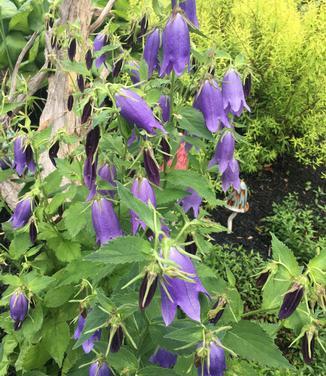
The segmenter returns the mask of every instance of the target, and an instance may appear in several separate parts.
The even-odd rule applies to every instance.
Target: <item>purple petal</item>
[[[163,60],[160,72],[160,76],[169,75],[173,68],[176,75],[179,76],[182,74],[186,67],[186,65],[190,66],[190,40],[188,27],[185,21],[181,15],[178,13],[170,18],[163,32],[162,44],[163,46]]]
[[[81,315],[80,314],[77,324],[73,337],[75,340],[79,339],[80,336],[84,328],[86,319]]]
[[[90,353],[94,347],[94,343],[95,341],[99,341],[101,337],[101,332],[102,331],[98,330],[94,332],[91,337],[87,339],[87,340],[83,342],[82,346],[83,350],[86,354]]]
[[[159,99],[158,103],[160,107],[162,110],[162,118],[164,122],[168,122],[170,119],[170,97],[165,95],[162,95]]]
[[[194,217],[197,218],[199,213],[199,209],[202,202],[202,198],[198,195],[196,191],[195,192],[192,188],[188,188],[187,191],[191,194],[182,199],[181,204],[186,214],[191,208],[193,209]]]
[[[222,187],[224,192],[226,192],[231,186],[239,192],[240,190],[239,164],[238,163],[234,158],[229,164],[225,171],[223,172],[222,177]]]
[[[178,356],[162,348],[160,348],[150,357],[149,361],[153,364],[155,364],[163,368],[173,368],[176,363],[177,357]]]
[[[32,200],[29,198],[18,202],[18,204],[17,204],[12,217],[11,219],[13,228],[18,229],[26,225],[30,218],[32,214]]]
[[[115,181],[117,172],[115,166],[113,165],[104,164],[99,168],[98,173],[101,179],[107,182],[112,186],[116,186],[116,182]],[[115,192],[114,190],[99,190],[100,193],[104,195],[110,194],[112,198],[114,196]]]
[[[198,29],[199,25],[196,12],[196,0],[180,0],[179,6],[183,10],[190,21],[191,21]],[[172,0],[172,8],[174,8],[176,4],[176,0]]]
[[[176,313],[177,305],[176,303],[171,301],[165,292],[163,287],[161,286],[160,285],[161,299],[161,307],[162,317],[164,322],[166,326],[169,326],[173,321],[175,317]]]
[[[13,320],[17,322],[21,322],[24,321],[28,311],[28,301],[26,297],[23,292],[17,293],[16,292],[11,296],[9,305],[10,311],[10,315]]]
[[[101,363],[98,361],[97,361],[90,366],[89,371],[89,376],[111,376],[111,372],[109,368],[106,363]]]
[[[20,176],[22,175],[26,166],[26,157],[24,147],[24,142],[22,138],[21,137],[17,137],[14,142],[14,163],[17,174]]]
[[[154,69],[158,69],[159,67],[158,53],[160,45],[160,33],[158,29],[154,29],[153,32],[148,35],[144,48],[144,59],[146,62],[148,66],[148,79],[150,79],[153,73]]]

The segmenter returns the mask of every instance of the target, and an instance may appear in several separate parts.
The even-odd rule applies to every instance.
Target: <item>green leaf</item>
[[[141,220],[149,227],[155,232],[155,228],[153,218],[153,211],[145,204],[141,201],[137,199],[132,195],[128,189],[118,182],[117,185],[118,193],[121,200],[129,209],[134,211],[136,213],[140,220]]]
[[[54,252],[59,261],[65,262],[69,262],[79,258],[81,257],[81,246],[79,243],[64,239],[60,237],[56,237],[58,238],[49,239],[48,241],[48,245]]]
[[[69,344],[70,340],[70,333],[68,324],[65,322],[59,322],[55,319],[51,319],[46,321],[43,338],[41,342],[45,349],[51,356],[55,360],[59,367],[61,367],[65,352]]]
[[[274,260],[278,261],[286,266],[292,275],[295,276],[299,275],[301,271],[299,266],[294,255],[290,249],[283,243],[272,233],[272,251]]]
[[[118,353],[111,353],[110,356],[110,366],[116,370],[121,372],[124,369],[128,368],[128,370],[133,371],[137,371],[138,361],[135,355],[129,350],[125,347],[121,347]]]
[[[8,371],[7,373],[8,368],[11,363],[10,358],[10,356],[14,351],[17,345],[17,343],[16,339],[11,336],[7,335],[2,338],[0,346],[0,376],[8,376]]]
[[[276,346],[273,341],[263,329],[258,324],[248,321],[243,320],[234,326],[232,330],[228,331],[223,339],[223,345],[229,348],[242,357],[249,360],[255,361],[263,365],[276,368],[286,368],[290,366],[286,358],[283,357],[281,351]]]
[[[326,285],[326,250],[324,249],[316,256],[309,261],[308,265],[308,269],[309,273],[312,278],[313,281],[319,283],[323,285]]]
[[[43,367],[43,366],[51,357],[45,348],[42,342],[38,342],[40,343],[30,345],[26,344],[20,348],[19,356],[15,364],[16,371],[22,370],[27,371],[34,369],[39,369]]]
[[[44,298],[44,303],[46,307],[50,307],[51,308],[60,306],[67,302],[74,293],[75,291],[74,287],[65,285],[65,286],[58,287],[51,289],[48,290]]]
[[[79,62],[74,61],[72,62],[67,60],[62,62],[62,66],[64,71],[69,72],[73,72],[87,77],[89,74],[89,72],[84,64]]]
[[[291,282],[291,277],[286,269],[280,267],[277,272],[273,276],[265,285],[263,289],[263,298],[262,309],[268,309],[279,308],[282,302],[283,298],[283,294],[289,289]]]
[[[32,271],[32,272],[22,276],[21,278],[24,283],[26,284],[27,288],[33,292],[34,294],[38,294],[42,291],[46,289],[54,280],[52,277],[46,276],[41,275],[34,271]]]
[[[27,2],[22,5],[18,11],[10,20],[9,25],[9,29],[10,31],[15,30],[20,31],[26,34],[29,32],[29,26],[28,17],[32,10],[32,7],[31,2]]]
[[[186,130],[189,135],[193,135],[210,141],[214,141],[214,138],[211,133],[206,127],[205,122],[203,116],[201,112],[192,107],[182,107],[178,109],[178,114],[180,118],[178,116],[178,121],[180,128]]]
[[[160,206],[165,205],[171,203],[175,204],[176,201],[185,197],[189,195],[190,193],[185,190],[169,188],[167,188],[163,190],[159,189],[155,190],[157,205]]]
[[[168,339],[172,339],[176,341],[178,341],[190,343],[198,341],[198,342],[201,340],[202,336],[202,330],[201,328],[196,326],[191,326],[193,327],[188,327],[174,330],[164,336],[164,337]]]
[[[21,332],[23,335],[24,339],[28,340],[30,341],[33,335],[38,332],[41,328],[43,324],[43,311],[41,302],[38,301],[34,308],[29,310],[28,316],[26,320],[25,319],[24,324],[22,327]]]
[[[138,373],[139,376],[154,376],[152,375],[159,376],[174,376],[178,375],[171,369],[168,369],[156,366],[149,366],[140,370]]]
[[[187,170],[170,170],[166,175],[167,180],[170,185],[187,189],[189,187],[193,189],[202,197],[207,200],[210,204],[216,202],[215,193],[209,188],[209,183],[205,177],[195,171]]]
[[[140,262],[150,259],[151,255],[151,246],[149,242],[139,237],[133,236],[127,236],[125,237],[121,237],[114,239],[107,244],[103,246],[96,252],[86,256],[86,260],[108,264],[122,264]]]
[[[9,170],[0,170],[0,183],[4,182],[5,181],[10,177],[13,175],[14,171],[11,169],[7,169]]]
[[[15,233],[14,238],[11,243],[9,249],[9,253],[12,258],[17,260],[20,257],[32,246],[29,235],[26,233]]]
[[[17,13],[17,9],[15,3],[9,0],[1,0],[0,5],[0,18],[5,19],[12,18]]]
[[[87,216],[86,212],[89,207],[89,206],[85,208],[85,204],[80,202],[76,202],[78,203],[73,204],[67,209],[65,210],[63,215],[65,226],[69,233],[72,239],[77,236],[80,231],[86,226],[87,222]],[[89,211],[88,209],[88,213],[89,215]]]

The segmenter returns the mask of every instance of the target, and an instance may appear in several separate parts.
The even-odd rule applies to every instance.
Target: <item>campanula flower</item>
[[[301,344],[301,349],[303,356],[304,362],[307,364],[311,364],[313,359],[315,343],[315,335],[314,331],[306,331],[303,336]]]
[[[37,228],[33,220],[30,224],[29,229],[29,234],[30,240],[33,245],[36,243],[37,237]]]
[[[131,188],[131,192],[133,196],[148,205],[149,201],[155,208],[156,204],[156,199],[155,194],[149,182],[146,178],[136,178],[133,183]],[[132,231],[133,235],[135,235],[140,225],[144,231],[146,228],[146,224],[140,220],[135,212],[132,211],[130,212],[131,216]]]
[[[223,173],[221,178],[222,182],[222,188],[225,193],[229,188],[229,187],[233,187],[236,191],[240,192],[240,184],[239,169],[239,165],[237,160],[233,159],[228,165],[226,169]]]
[[[122,236],[122,231],[118,219],[111,202],[104,198],[99,199],[101,200],[95,200],[92,205],[92,221],[93,225],[96,235],[96,240],[98,244],[102,245],[117,237]]]
[[[163,319],[166,326],[170,325],[175,317],[178,305],[186,315],[193,320],[200,321],[200,311],[199,292],[207,294],[207,293],[198,276],[197,275],[196,270],[190,258],[187,256],[181,253],[175,248],[171,247],[169,254],[169,260],[175,262],[180,272],[187,273],[187,277],[191,279],[191,283],[185,280],[177,277],[170,277],[167,275],[163,275],[161,281],[161,307]],[[170,298],[166,293],[165,289],[169,292]]]
[[[139,291],[139,306],[141,310],[144,310],[151,302],[155,294],[157,286],[158,280],[158,276],[155,274],[150,273],[146,273],[142,281]]]
[[[121,326],[118,326],[115,331],[113,336],[110,348],[111,353],[115,353],[119,351],[124,339],[124,334],[123,330]],[[111,328],[110,330],[112,330]]]
[[[115,166],[113,165],[104,164],[99,168],[98,173],[101,179],[105,181],[111,185],[115,187],[116,185],[115,179],[117,174]],[[100,193],[104,195],[110,194],[112,198],[114,196],[115,192],[114,190],[99,190]]]
[[[224,349],[215,342],[211,341],[208,348],[209,354],[208,353],[209,359],[209,363],[206,358],[204,361],[200,362],[198,369],[198,376],[223,376],[225,372],[226,368],[225,354]]]
[[[26,139],[23,137],[17,137],[14,142],[14,165],[18,176],[22,176],[23,173],[25,169],[26,166],[30,172],[34,173],[36,168],[35,163],[33,159],[33,151],[30,145],[25,145]]]
[[[144,60],[146,61],[148,68],[148,79],[150,79],[155,69],[159,69],[158,50],[159,52],[160,42],[160,34],[159,29],[155,28],[147,37],[146,42],[144,48]]]
[[[116,100],[116,104],[119,109],[121,114],[130,124],[134,124],[138,127],[146,130],[149,134],[155,134],[154,129],[156,128],[160,129],[164,133],[166,133],[162,125],[156,119],[152,111],[146,102],[137,94],[133,91],[128,89],[121,89],[115,96]]]
[[[221,129],[221,123],[226,127],[230,127],[229,122],[223,107],[223,102],[222,93],[216,81],[212,79],[213,80],[206,80],[200,89],[196,96],[194,103],[194,107],[200,111],[201,111],[204,117],[207,129],[211,132],[215,132]]]
[[[10,299],[9,305],[11,318],[15,321],[14,326],[15,330],[16,330],[20,329],[22,324],[26,317],[28,310],[28,300],[23,292],[14,292]]]
[[[85,152],[87,157],[93,157],[97,149],[100,138],[100,130],[99,126],[96,126],[89,131],[86,137]]]
[[[163,60],[160,72],[161,77],[170,74],[173,69],[177,77],[180,76],[184,71],[187,64],[189,70],[190,64],[190,39],[188,26],[184,19],[180,13],[176,13],[171,16],[163,32],[162,44],[163,48]]]
[[[197,218],[199,213],[199,209],[202,202],[202,198],[200,197],[196,191],[191,188],[186,189],[190,194],[181,200],[181,204],[183,208],[185,213],[186,213],[191,209],[193,209],[193,213],[195,218]]]
[[[220,139],[218,143],[217,144],[214,156],[210,161],[208,165],[209,168],[213,166],[214,164],[218,164],[220,173],[222,173],[223,174],[226,169],[233,163],[235,146],[235,141],[233,136],[231,132],[226,132]]]
[[[144,159],[144,165],[147,175],[148,179],[154,184],[158,186],[159,186],[160,182],[160,174],[159,167],[154,157],[152,149],[144,149],[143,155]]]
[[[196,0],[180,0],[179,4],[180,8],[184,11],[187,17],[197,29],[199,27],[199,25],[196,12]],[[176,0],[172,0],[172,7],[173,9],[176,5]]]
[[[304,288],[300,285],[296,283],[294,283],[290,290],[286,293],[283,299],[283,302],[278,315],[278,318],[282,320],[287,318],[292,315],[292,314],[296,309],[298,305],[299,305],[304,293]]]
[[[100,340],[101,336],[101,332],[100,330],[96,330],[91,336],[82,343],[82,346],[83,350],[86,354],[90,353],[94,346],[94,342]],[[82,313],[79,317],[73,338],[76,340],[79,339],[84,329],[86,321],[86,317]]]
[[[92,156],[88,157],[87,157],[84,164],[84,168],[83,172],[84,182],[89,191],[89,193],[86,200],[87,201],[91,200],[94,196],[96,192],[96,183],[95,185],[96,179],[97,161],[97,157],[96,155],[95,160],[93,160]]]
[[[14,211],[11,219],[12,225],[14,229],[18,229],[26,225],[28,222],[32,214],[32,199],[28,198],[18,202]]]
[[[91,365],[89,369],[89,376],[111,376],[112,374],[109,368],[106,363],[100,362],[101,361],[97,361]]]
[[[250,109],[246,102],[243,88],[241,80],[238,74],[235,70],[231,69],[225,75],[223,79],[222,85],[223,107],[226,112],[230,112],[234,115],[239,117],[243,111],[243,107],[250,111]]]
[[[94,52],[98,52],[99,51],[106,45],[107,41],[107,36],[103,34],[99,34],[95,37],[93,47],[94,48]],[[107,57],[107,54],[105,53],[96,59],[95,64],[97,69],[101,68],[100,67],[105,61]]]
[[[138,63],[134,61],[133,61],[129,63],[130,68],[131,66],[130,76],[131,80],[134,85],[138,84],[141,80],[140,77],[139,68],[140,68]]]
[[[170,113],[170,97],[166,95],[162,95],[159,99],[158,103],[162,111],[162,118],[164,122],[168,122],[170,119],[171,114]]]
[[[172,368],[175,366],[177,359],[177,355],[174,354],[162,348],[158,348],[152,356],[150,357],[149,362],[163,368]]]

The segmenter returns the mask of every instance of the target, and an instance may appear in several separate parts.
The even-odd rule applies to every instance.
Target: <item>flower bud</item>
[[[158,165],[153,155],[153,153],[152,149],[144,149],[143,155],[144,159],[144,165],[147,175],[148,179],[154,184],[158,186],[159,186],[160,182],[160,173]]]
[[[197,246],[195,242],[194,241],[192,234],[189,233],[186,238],[185,242],[188,243],[192,242],[191,244],[185,245],[185,248],[186,252],[191,253],[189,254],[195,255],[197,252]]]
[[[92,66],[93,60],[92,53],[90,49],[86,52],[85,59],[85,61],[87,69],[90,70]]]
[[[168,122],[170,119],[171,114],[170,113],[170,97],[165,95],[162,95],[159,99],[158,103],[162,111],[162,118],[164,122]]]
[[[124,339],[124,334],[123,330],[121,326],[118,326],[118,329],[117,327],[113,336],[110,348],[111,353],[115,353],[119,351]]]
[[[74,98],[73,95],[69,95],[67,101],[67,108],[69,112],[72,110],[74,102]]]
[[[112,72],[112,76],[114,77],[118,77],[119,73],[121,72],[122,66],[124,61],[123,58],[121,58],[117,60],[113,65]]]
[[[79,89],[81,93],[83,93],[85,89],[85,84],[84,79],[82,75],[78,75],[77,78],[77,84]]]
[[[81,124],[82,124],[86,123],[89,118],[91,114],[92,108],[91,101],[88,101],[85,105],[82,112],[81,120]]]
[[[161,140],[160,144],[162,152],[163,152],[163,158],[166,163],[168,162],[170,158],[170,154],[171,150],[170,146],[165,137],[162,137]]]
[[[304,293],[304,288],[300,285],[296,283],[294,283],[290,290],[286,293],[283,299],[283,302],[278,315],[279,319],[285,319],[292,315],[292,314],[296,309],[298,305],[299,305]]]
[[[37,229],[35,224],[33,220],[30,224],[29,230],[29,234],[30,240],[33,245],[36,243],[37,237]]]
[[[49,152],[49,157],[53,165],[56,167],[56,163],[55,158],[56,160],[59,149],[59,141],[57,141],[50,147]]]
[[[148,306],[149,306],[155,294],[155,293],[157,286],[158,280],[158,276],[154,274],[150,273],[146,273],[141,284],[139,292],[139,306],[141,310],[143,310]]]
[[[95,126],[94,128],[89,131],[86,137],[85,153],[86,153],[87,158],[93,158],[94,155],[97,149],[100,138],[100,130],[99,126]]]
[[[11,219],[13,228],[18,229],[26,225],[30,218],[32,214],[32,200],[29,198],[26,199],[21,201],[17,204]]]
[[[19,330],[20,329],[22,324],[26,317],[28,310],[28,300],[23,292],[16,292],[11,296],[9,305],[11,318],[15,321],[14,326],[15,330]]]
[[[74,58],[76,54],[76,49],[77,43],[76,45],[76,40],[77,39],[73,38],[70,43],[68,50],[68,56],[71,62],[75,61],[74,60]]]
[[[142,18],[139,23],[140,27],[140,31],[138,32],[137,37],[138,39],[142,38],[145,34],[147,30],[148,26],[148,18],[146,14],[142,17]]]
[[[251,88],[252,82],[252,78],[251,74],[248,74],[245,79],[245,83],[243,89],[245,98],[247,98],[249,96]]]
[[[256,286],[259,287],[263,287],[267,281],[270,274],[270,270],[268,270],[266,271],[261,273],[256,280]]]
[[[304,335],[302,339],[301,348],[303,356],[304,361],[306,364],[310,364],[312,362],[314,353],[315,340],[315,336],[313,332],[307,331]]]
[[[160,33],[158,29],[155,29],[147,36],[146,41],[144,48],[144,60],[146,61],[148,68],[148,79],[150,79],[155,69],[159,69],[158,50],[159,52],[160,42]]]

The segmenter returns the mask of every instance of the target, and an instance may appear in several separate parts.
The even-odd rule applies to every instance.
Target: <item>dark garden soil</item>
[[[272,204],[281,202],[288,193],[298,192],[300,203],[311,205],[314,199],[314,192],[319,186],[326,192],[326,180],[321,178],[321,169],[315,170],[309,167],[302,166],[299,162],[292,158],[284,156],[271,165],[265,166],[263,170],[254,174],[241,175],[249,188],[249,203],[250,207],[247,213],[243,214],[238,214],[233,221],[233,233],[229,234],[223,233],[216,234],[214,237],[216,244],[241,245],[248,250],[253,249],[261,253],[265,257],[269,256],[270,244],[270,236],[264,229],[264,223],[263,219],[268,216],[272,215]],[[225,226],[227,225],[227,220],[231,212],[224,208],[217,208],[212,214],[215,220]]]

